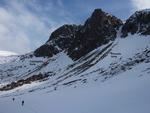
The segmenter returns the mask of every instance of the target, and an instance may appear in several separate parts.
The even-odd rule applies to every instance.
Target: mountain
[[[0,56],[7,56],[18,55],[16,53],[8,51],[0,51]]]
[[[12,52],[8,51],[0,51],[0,64],[2,64],[12,61],[16,58],[17,53]]]
[[[122,25],[122,21],[116,17],[104,12],[100,9],[95,9],[90,18],[85,21],[84,25],[66,25],[62,26],[52,33],[48,41],[34,52],[36,57],[41,56],[50,56],[50,57],[56,54],[60,51],[64,51],[74,60],[76,60],[80,58],[88,53],[94,49],[100,46],[109,42],[110,41],[115,39],[116,37],[117,29]]]
[[[150,18],[150,9],[148,9],[144,10],[135,12],[135,14],[131,15],[124,25],[122,29],[122,36],[124,37],[128,35],[128,33],[134,34],[136,33],[144,35],[150,35],[150,20],[149,22]]]
[[[149,97],[150,93],[149,87],[150,85],[150,80],[149,76],[150,72],[150,42],[149,25],[150,21],[149,17],[150,13],[148,9],[136,12],[127,19],[125,23],[116,17],[105,12],[100,9],[95,9],[91,16],[86,21],[83,25],[63,25],[52,33],[47,42],[33,52],[23,55],[15,56],[14,60],[0,65],[0,98],[0,107],[1,111],[6,112],[24,113],[28,112],[41,113],[57,112],[68,113],[101,113],[150,113],[149,107],[150,103]],[[15,104],[9,101],[12,97],[16,97]],[[19,107],[22,100],[25,100],[25,105],[21,108]]]

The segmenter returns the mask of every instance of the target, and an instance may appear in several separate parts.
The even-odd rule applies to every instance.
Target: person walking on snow
[[[24,105],[24,101],[22,101],[22,107]]]
[[[16,98],[12,98],[13,102],[15,99]]]

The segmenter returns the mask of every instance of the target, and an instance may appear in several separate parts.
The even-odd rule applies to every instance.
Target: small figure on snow
[[[16,98],[12,98],[13,102],[15,99]]]
[[[54,90],[57,90],[57,87],[54,87]]]
[[[24,101],[22,101],[22,107],[24,105]]]

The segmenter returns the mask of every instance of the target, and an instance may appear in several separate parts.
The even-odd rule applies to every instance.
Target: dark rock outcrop
[[[71,47],[73,43],[73,39],[75,38],[75,34],[81,26],[73,25],[64,25],[62,26],[53,32],[49,38],[50,39],[46,42],[47,43],[43,45],[36,50],[35,50],[34,54],[36,57],[40,57],[45,56],[51,57],[56,54],[60,51],[64,50],[67,51],[69,50],[67,49]]]
[[[6,85],[2,87],[0,87],[0,91],[6,91],[19,87],[24,85],[25,84],[31,84],[32,82],[39,81],[39,82],[42,81],[46,80],[49,76],[50,75],[44,75],[40,73],[41,74],[36,75],[32,75],[31,77],[24,79],[18,80],[20,81],[11,82],[11,83]]]
[[[119,19],[104,12],[100,9],[96,9],[91,16],[85,23],[82,27],[76,34],[73,42],[74,42],[72,46],[69,49],[68,53],[70,57],[76,60],[77,59],[78,59],[94,49],[102,45],[107,43],[111,40],[114,40],[116,37],[116,33],[117,33],[116,29],[117,29],[122,25],[122,21]]]
[[[58,46],[61,50],[66,50],[67,52],[68,48],[69,48],[71,47],[74,42],[73,43],[76,33],[81,27],[79,24],[79,26],[75,25],[64,25],[62,26],[52,33],[48,41],[46,42],[49,43],[54,46]]]
[[[58,53],[58,51],[56,50],[62,51],[66,51],[66,52],[72,59],[76,60],[87,54],[87,53],[100,46],[107,43],[111,40],[114,40],[116,37],[117,29],[122,25],[122,21],[114,16],[110,15],[109,14],[104,12],[100,9],[95,9],[95,10],[89,19],[88,18],[84,25],[78,25],[80,26],[74,25],[65,25],[59,28],[51,34],[50,39],[46,42],[47,43],[39,48],[34,52],[35,56],[47,56],[51,57],[53,55]]]
[[[56,48],[54,48],[56,47],[51,45],[45,44],[43,45],[34,51],[34,55],[37,57],[48,56],[46,57],[51,57],[59,52],[60,51]]]
[[[133,14],[133,15],[128,18],[130,19],[127,19],[126,23],[123,25],[122,30],[122,37],[126,37],[128,34],[129,33],[133,34],[138,33],[144,35],[150,35],[150,10],[147,9],[147,10],[138,11]]]

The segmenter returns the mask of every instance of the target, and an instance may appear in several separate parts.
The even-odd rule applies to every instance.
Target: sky
[[[123,20],[125,20],[132,14],[136,11],[141,9],[150,8],[150,0],[0,0],[0,51],[9,51],[21,54],[27,53],[33,51],[48,40],[50,35],[53,31],[59,27],[64,24],[83,24],[86,19],[90,16],[94,9],[99,8],[100,8],[106,12],[110,13],[114,15]]]

